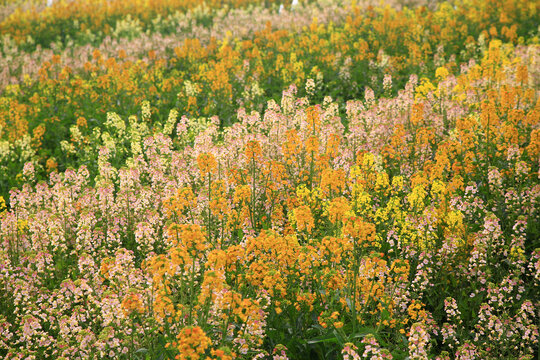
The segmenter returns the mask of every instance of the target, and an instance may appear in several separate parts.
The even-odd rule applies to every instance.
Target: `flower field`
[[[539,355],[540,295],[540,2],[527,0],[377,1],[142,0],[19,1],[0,2],[0,359],[345,359],[460,359],[537,359]]]

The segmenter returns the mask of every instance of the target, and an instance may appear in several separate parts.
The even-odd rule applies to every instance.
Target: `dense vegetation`
[[[521,0],[457,0],[422,6],[421,2],[328,2],[218,1],[167,0],[81,1],[68,2],[9,1],[1,7],[0,95],[0,356],[9,359],[113,358],[136,359],[535,359],[538,355],[540,292],[540,91],[539,2]]]

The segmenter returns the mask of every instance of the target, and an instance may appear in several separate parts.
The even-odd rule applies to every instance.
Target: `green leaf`
[[[330,343],[339,343],[338,340],[335,335],[327,335],[325,336],[324,336],[308,340],[307,341],[308,344]]]

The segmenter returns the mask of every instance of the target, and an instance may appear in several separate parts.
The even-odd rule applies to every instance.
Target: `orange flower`
[[[126,295],[123,300],[121,304],[122,308],[122,310],[125,316],[128,316],[133,313],[143,313],[144,311],[143,304],[141,300],[140,295],[137,293],[131,293],[127,295]]]
[[[305,230],[310,233],[314,226],[314,221],[313,216],[309,207],[304,205],[294,209],[293,214],[298,230],[301,231]]]
[[[343,229],[344,235],[348,235],[355,239],[357,239],[361,242],[368,246],[375,240],[375,235],[376,229],[374,224],[367,222],[363,221],[360,217],[350,217],[346,223]]]
[[[76,123],[78,127],[86,127],[87,125],[87,120],[83,117],[82,116],[78,118]]]
[[[320,145],[319,139],[315,136],[311,136],[306,140],[305,147],[306,151],[309,153],[314,152],[312,153],[317,153],[319,149],[319,143]]]
[[[206,351],[211,345],[211,340],[199,326],[187,327],[181,330],[177,337],[176,347],[179,351],[180,354],[174,357],[179,360],[194,360],[203,358]]]
[[[327,210],[329,219],[333,224],[337,223],[339,221],[343,221],[345,215],[352,209],[347,199],[343,197],[339,197],[332,200],[329,205]]]
[[[202,176],[206,176],[207,174],[214,173],[216,168],[217,168],[217,162],[213,154],[209,153],[201,153],[197,158],[197,162],[199,170],[200,171]]]
[[[309,107],[307,110],[307,115],[308,131],[314,133],[318,132],[318,128],[320,123],[320,117],[318,109],[315,107]]]
[[[193,256],[199,252],[206,250],[210,246],[207,242],[202,228],[198,225],[185,224],[179,225],[181,224],[172,223],[168,229],[168,234],[173,243],[190,252]]]
[[[46,166],[47,172],[51,172],[57,169],[58,165],[54,158],[48,158],[46,162]]]
[[[245,155],[249,162],[250,161],[254,161],[262,157],[262,150],[260,145],[258,141],[252,140],[254,141],[249,141],[246,145],[245,151]]]
[[[332,170],[334,169],[326,169],[322,171],[321,180],[321,188],[327,195],[331,191],[335,193],[343,190],[345,186],[345,171],[342,169]]]

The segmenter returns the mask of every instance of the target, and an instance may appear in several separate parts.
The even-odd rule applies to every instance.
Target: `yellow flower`
[[[432,195],[441,196],[443,196],[446,192],[446,188],[445,184],[441,181],[440,180],[436,180],[432,183],[432,186],[431,191]]]
[[[18,231],[22,233],[23,232],[28,229],[28,221],[24,219],[20,219],[17,221],[17,225]]]
[[[427,94],[436,90],[435,86],[426,78],[422,78],[420,84],[416,89],[416,94],[415,99],[420,99],[425,98]]]
[[[389,186],[389,178],[387,173],[383,172],[384,173],[377,173],[376,181],[375,186],[375,190],[378,191],[382,191],[386,190]]]
[[[450,228],[459,229],[463,228],[463,214],[459,211],[451,211],[449,212],[448,212],[446,217],[447,223]]]
[[[402,191],[404,187],[404,180],[403,176],[394,176],[392,180],[392,186],[394,191]]]
[[[435,77],[436,75],[437,80],[441,81],[446,79],[447,78],[449,74],[448,70],[444,67],[440,67],[436,69]]]
[[[410,207],[412,209],[416,208],[419,209],[423,207],[424,205],[424,198],[425,200],[427,194],[425,189],[423,185],[416,185],[412,190],[407,196],[407,200],[409,201]]]
[[[4,199],[1,195],[0,197],[0,215],[1,215],[5,212],[6,206],[6,204]]]
[[[512,246],[510,250],[510,257],[513,259],[525,260],[524,251],[521,247],[516,246]]]
[[[151,114],[151,107],[149,101],[143,101],[141,107],[142,118],[145,122],[146,121],[150,120]]]
[[[357,164],[361,165],[363,170],[367,171],[372,169],[374,165],[375,161],[375,156],[371,153],[365,153],[364,155],[358,158]]]

